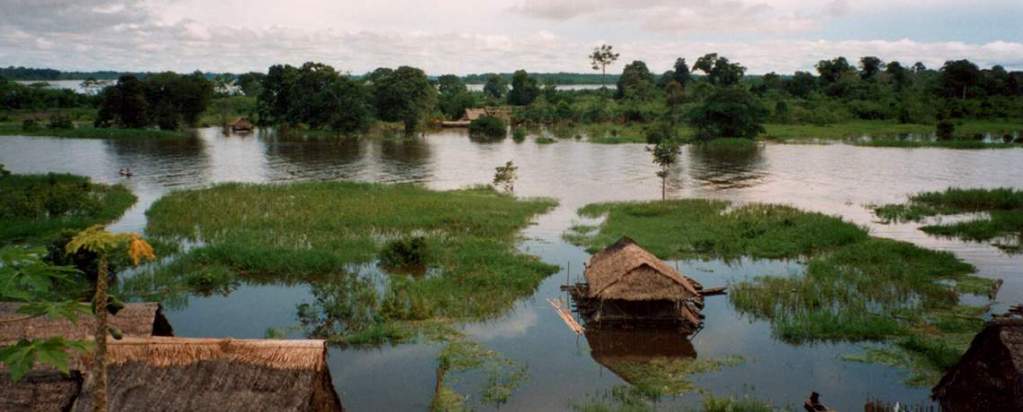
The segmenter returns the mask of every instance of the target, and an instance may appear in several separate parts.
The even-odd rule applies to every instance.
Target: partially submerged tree
[[[766,118],[768,111],[747,91],[740,87],[727,87],[718,90],[706,98],[704,102],[690,111],[688,115],[690,125],[696,129],[696,137],[701,140],[709,140],[721,137],[740,137],[753,139],[764,130],[762,124]]]
[[[508,92],[508,85],[504,78],[498,74],[488,74],[487,80],[483,88],[483,90],[486,95],[495,99],[499,99],[505,96]]]
[[[594,48],[593,52],[589,56],[593,70],[600,70],[602,74],[602,89],[606,89],[606,68],[614,63],[619,58],[619,53],[613,52],[613,46],[604,44],[599,47]]]
[[[516,70],[513,75],[511,91],[508,94],[508,103],[512,105],[521,105],[523,106],[531,104],[541,93],[537,80],[529,76],[525,70]]]
[[[652,153],[654,163],[658,165],[660,168],[656,175],[662,179],[662,200],[666,200],[666,182],[672,166],[677,163],[680,150],[679,144],[675,141],[671,139],[666,139],[661,141],[651,148],[649,146],[647,150]]]
[[[495,169],[496,171],[493,181],[494,185],[502,187],[506,192],[514,192],[514,184],[517,179],[517,166],[514,165],[512,161],[508,161],[504,166],[500,166]]]
[[[407,66],[402,66],[395,70],[385,69],[379,69],[369,76],[372,83],[372,88],[378,117],[386,121],[399,121],[403,123],[406,135],[411,134],[418,128],[424,118],[433,110],[437,100],[437,92],[421,69]]]

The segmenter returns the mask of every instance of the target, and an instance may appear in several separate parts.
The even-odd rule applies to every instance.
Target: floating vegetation
[[[225,184],[205,189],[175,192],[157,201],[148,212],[147,234],[160,238],[202,243],[162,268],[127,281],[125,287],[136,295],[155,289],[229,292],[237,282],[300,282],[312,284],[313,301],[298,306],[299,317],[308,334],[346,345],[373,345],[436,337],[450,332],[450,321],[481,320],[499,316],[520,298],[530,295],[543,279],[558,269],[515,250],[516,233],[534,216],[554,206],[555,201],[544,199],[520,200],[485,187],[445,192],[431,191],[418,186],[337,182],[311,183],[277,185]],[[428,268],[430,275],[421,277],[361,270],[379,260],[382,265],[419,263]]]
[[[433,410],[463,410],[466,398],[451,388],[461,380],[459,374],[474,372],[483,373],[482,386],[480,393],[480,399],[482,403],[496,406],[506,403],[515,389],[527,378],[526,366],[507,358],[477,342],[461,338],[456,338],[446,345],[438,356],[437,387],[437,395],[432,406]]]
[[[734,355],[717,358],[656,358],[648,360],[631,362],[625,361],[615,364],[615,372],[645,395],[652,398],[677,395],[699,390],[691,380],[692,375],[719,371],[723,368],[737,366],[744,362],[743,357]]]
[[[59,237],[62,231],[78,231],[96,224],[108,223],[119,217],[136,201],[136,197],[124,186],[93,183],[88,178],[74,175],[53,173],[45,175],[0,175],[0,222],[0,245],[17,242],[48,243]]]
[[[570,405],[573,410],[580,412],[651,412],[663,409],[658,407],[638,389],[630,386],[619,385],[593,396],[582,402],[574,402]],[[767,402],[751,398],[719,397],[709,394],[704,394],[700,408],[688,408],[679,410],[711,412],[760,412],[793,411],[793,408],[777,409]]]
[[[771,322],[773,335],[785,342],[800,344],[821,341],[886,342],[885,349],[906,351],[906,357],[880,356],[880,352],[870,352],[859,358],[893,363],[896,358],[901,366],[926,372],[928,379],[957,359],[967,347],[970,337],[982,328],[986,308],[960,304],[960,293],[988,294],[995,282],[971,275],[975,268],[949,253],[928,250],[903,242],[869,237],[864,229],[838,218],[782,206],[753,204],[734,207],[728,202],[709,200],[681,200],[660,202],[593,204],[580,209],[580,214],[588,217],[607,216],[597,232],[580,225],[565,238],[592,249],[601,247],[626,234],[662,258],[733,258],[744,256],[763,258],[806,258],[806,273],[792,277],[762,276],[730,285],[729,300],[741,314]]]
[[[1009,252],[1019,252],[1023,246],[1023,191],[1008,188],[986,189],[971,189],[949,188],[942,192],[925,192],[910,196],[908,203],[874,206],[874,212],[886,222],[899,221],[911,221],[918,222],[929,217],[981,213],[985,216],[952,223],[927,224],[920,229],[930,234],[974,241],[996,241],[994,245]]]

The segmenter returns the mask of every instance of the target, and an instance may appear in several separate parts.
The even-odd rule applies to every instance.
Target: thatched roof
[[[254,127],[253,123],[246,118],[244,116],[233,121],[228,125],[234,130],[252,130]]]
[[[151,410],[223,411],[228,410],[322,411],[341,411],[342,407],[333,387],[326,361],[326,346],[323,340],[249,340],[169,338],[127,338],[109,343],[109,395],[110,409],[116,411]],[[82,394],[74,406],[74,411],[91,411],[90,383],[87,378]]]
[[[700,299],[699,291],[702,287],[639,246],[630,238],[624,237],[612,245],[592,256],[585,271],[590,297],[602,299],[641,300],[671,300]]]
[[[21,339],[33,339],[60,336],[70,339],[79,340],[91,338],[95,329],[95,319],[84,315],[75,323],[62,319],[56,320],[45,317],[39,317],[18,321],[12,321],[26,316],[16,312],[22,304],[16,303],[0,303],[0,343],[17,341]],[[110,324],[120,329],[125,336],[168,336],[173,334],[170,326],[163,314],[159,303],[129,303],[117,315],[109,317]]]
[[[69,410],[81,389],[82,383],[82,375],[75,371],[68,375],[64,375],[56,371],[33,371],[26,375],[17,383],[13,382],[6,370],[0,370],[0,411],[64,411]]]
[[[1023,317],[1019,316],[995,317],[987,323],[985,329],[975,336],[970,346],[957,365],[947,371],[939,383],[932,389],[932,396],[939,401],[945,410],[968,411],[1023,410]]]

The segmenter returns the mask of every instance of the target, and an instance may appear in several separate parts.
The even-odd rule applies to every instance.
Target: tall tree
[[[458,76],[450,74],[443,75],[438,78],[439,103],[439,107],[442,113],[449,118],[456,119],[463,115],[466,109],[473,106],[474,101],[466,86]]]
[[[844,74],[855,71],[853,68],[845,57],[838,57],[831,60],[820,60],[816,66],[821,81],[825,86],[838,82]]]
[[[508,91],[508,85],[504,78],[498,74],[490,74],[487,78],[486,82],[483,88],[484,93],[492,98],[499,99],[503,97]]]
[[[649,70],[644,62],[636,60],[625,66],[621,75],[617,83],[617,88],[616,97],[637,100],[648,100],[653,97],[656,88],[654,76]]]
[[[600,70],[602,74],[602,89],[606,89],[606,68],[614,63],[619,57],[618,53],[613,52],[613,46],[604,44],[599,47],[594,48],[593,52],[589,56],[593,70]]]
[[[866,56],[861,58],[860,63],[860,77],[864,80],[870,80],[875,78],[877,74],[881,72],[883,63],[880,58],[873,56]]]
[[[407,66],[402,66],[393,71],[375,71],[370,77],[373,84],[374,98],[378,116],[382,119],[388,121],[402,121],[406,134],[412,134],[418,127],[424,117],[434,109],[437,99],[437,92],[421,69]]]
[[[101,93],[101,102],[96,121],[96,126],[105,127],[114,126],[132,128],[145,128],[149,123],[145,85],[133,75],[120,76],[116,85],[104,89]]]
[[[708,140],[721,137],[733,137],[754,138],[764,130],[762,125],[768,113],[767,109],[762,106],[756,98],[742,87],[734,86],[719,89],[705,99],[703,103],[690,111],[688,115],[690,124],[696,131],[697,139]]]
[[[940,85],[946,97],[958,97],[965,100],[968,96],[979,83],[981,76],[980,68],[968,60],[964,60],[947,61],[940,70]]]
[[[693,66],[693,70],[700,70],[707,74],[707,78],[710,83],[719,86],[728,86],[738,84],[745,72],[746,68],[738,63],[732,63],[725,57],[720,57],[715,53],[709,53],[699,58]]]
[[[689,68],[684,58],[678,58],[675,62],[673,68],[674,80],[680,84],[684,88],[686,87],[692,76]]]
[[[518,70],[513,73],[511,90],[508,94],[508,103],[512,105],[528,105],[534,101],[540,94],[540,89],[536,80],[529,76],[525,70]]]

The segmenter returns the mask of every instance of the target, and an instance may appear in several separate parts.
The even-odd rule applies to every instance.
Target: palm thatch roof
[[[0,303],[0,343],[9,343],[24,339],[35,339],[61,336],[68,339],[79,340],[92,338],[95,328],[95,318],[84,316],[74,323],[64,319],[57,320],[44,317],[29,318],[17,312],[21,305],[20,303]],[[110,324],[120,329],[125,336],[173,336],[172,328],[164,316],[159,303],[130,303],[109,319]]]
[[[947,371],[941,380],[932,390],[932,396],[941,403],[944,410],[967,411],[1023,410],[1023,316],[996,317],[987,323],[986,327],[974,338],[969,348],[961,358],[958,364]]]
[[[212,411],[237,410],[310,411],[342,411],[341,402],[334,391],[326,361],[326,346],[323,340],[250,340],[153,337],[149,338],[127,338],[109,343],[109,409],[117,411],[151,410],[155,407],[162,410]],[[91,395],[91,383],[87,378],[81,394],[74,406],[73,411],[91,411],[93,406]]]
[[[229,124],[232,130],[237,131],[250,131],[254,129],[254,125],[249,119],[244,117],[239,117]]]
[[[7,371],[3,370],[0,374],[0,411],[37,411],[42,412],[70,410],[82,386],[82,375],[76,371],[67,376],[56,371],[33,371],[26,375],[18,382],[12,382]]]
[[[600,299],[616,299],[630,301],[668,300],[679,301],[690,299],[700,300],[699,290],[703,288],[699,283],[685,276],[636,244],[631,238],[623,237],[617,242],[592,256],[585,271],[589,297]]]

